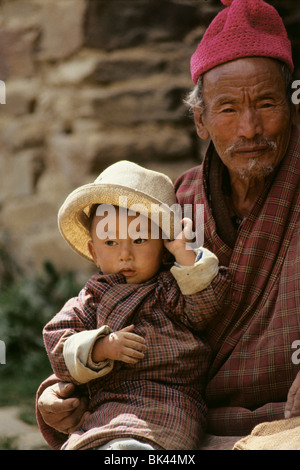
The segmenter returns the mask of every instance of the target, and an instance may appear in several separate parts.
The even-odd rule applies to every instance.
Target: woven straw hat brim
[[[58,224],[61,234],[74,251],[90,261],[93,261],[88,250],[88,242],[91,238],[89,230],[89,209],[94,204],[108,204],[127,208],[131,208],[150,218],[156,223],[159,217],[159,225],[164,232],[166,237],[172,239],[181,231],[181,219],[164,203],[140,191],[125,186],[110,184],[100,184],[90,183],[74,190],[66,199],[59,211],[58,216]],[[176,200],[174,195],[174,204],[176,204]]]

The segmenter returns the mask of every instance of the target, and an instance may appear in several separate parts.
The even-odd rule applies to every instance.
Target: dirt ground
[[[20,420],[19,415],[20,410],[16,407],[5,407],[0,409],[0,450],[49,450],[49,447],[40,432],[37,425],[29,425]]]

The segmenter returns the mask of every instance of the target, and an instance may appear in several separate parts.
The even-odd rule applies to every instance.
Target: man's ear
[[[88,242],[88,249],[91,256],[96,266],[99,267],[98,264],[96,253],[94,247],[93,242],[94,241],[90,240]]]
[[[200,139],[205,140],[207,140],[210,136],[208,131],[203,121],[203,112],[196,108],[195,107],[193,111],[194,115],[194,120],[197,133]]]

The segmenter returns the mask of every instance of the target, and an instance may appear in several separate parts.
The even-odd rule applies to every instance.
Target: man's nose
[[[263,125],[262,127],[261,117],[259,113],[255,108],[248,107],[239,115],[238,128],[238,137],[243,137],[247,139],[252,139],[258,135],[262,135],[263,131]]]

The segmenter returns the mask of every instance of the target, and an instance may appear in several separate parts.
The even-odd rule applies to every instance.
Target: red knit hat
[[[254,56],[260,56],[272,58],[280,60],[286,64],[292,73],[294,68],[292,57],[291,44],[288,38],[283,22],[275,8],[261,0],[221,0],[224,5],[228,5],[214,19],[209,26],[191,59],[191,73],[193,82],[196,84],[199,76],[216,66],[239,58]]]

